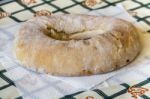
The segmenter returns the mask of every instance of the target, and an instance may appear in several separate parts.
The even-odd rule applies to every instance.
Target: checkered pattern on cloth
[[[34,4],[27,6],[21,3],[20,0],[2,0],[0,3],[0,11],[4,11],[8,12],[12,14],[9,18],[3,19],[2,23],[3,21],[4,23],[11,22],[22,22],[32,17],[35,12],[41,9],[46,9],[53,12],[54,13],[85,13],[89,11],[95,10],[102,9],[106,8],[110,6],[114,6],[119,3],[123,3],[126,7],[127,9],[131,11],[135,11],[138,12],[138,15],[135,15],[134,18],[136,18],[138,22],[139,22],[146,27],[147,31],[150,32],[150,13],[149,15],[150,7],[150,1],[148,0],[112,0],[103,0],[103,3],[97,5],[91,8],[83,5],[83,0],[65,0],[63,3],[62,0],[37,0],[38,2]]]
[[[59,99],[132,99],[130,93],[128,93],[128,91],[129,87],[133,86],[138,87],[142,87],[149,86],[149,87],[145,87],[149,89],[147,90],[150,90],[150,82],[150,78],[147,79],[139,82],[135,82],[137,83],[133,85],[133,84],[130,85],[126,83],[123,83],[116,87],[116,86],[108,88],[96,89],[88,91],[81,91],[68,95],[65,96]],[[146,99],[150,99],[150,92],[148,93],[147,93],[143,95],[139,96],[142,98]],[[137,98],[139,99],[139,97]],[[90,98],[87,98],[88,97]]]
[[[18,94],[18,89],[17,89],[15,84],[14,83],[10,78],[5,75],[5,73],[8,71],[4,70],[6,69],[2,67],[0,63],[0,99],[6,97],[4,98],[11,99],[9,98],[13,99],[11,98],[21,99],[21,97],[19,93]],[[9,97],[10,94],[11,97]],[[12,94],[14,95],[11,95]]]
[[[0,2],[0,11],[5,11],[11,13],[11,16],[4,18],[0,20],[0,25],[4,25],[8,28],[12,26],[16,26],[19,22],[23,22],[26,20],[31,18],[35,12],[42,9],[46,9],[53,12],[57,14],[62,13],[86,13],[90,11],[108,8],[109,7],[114,6],[119,3],[122,3],[128,10],[137,12],[139,13],[133,17],[146,28],[143,29],[150,33],[150,1],[148,0],[104,0],[104,2],[100,4],[95,6],[92,8],[82,5],[83,0],[63,0],[66,2],[65,3],[60,0],[40,0],[35,4],[30,5],[28,6],[24,5],[19,1],[21,0],[3,0],[1,1]],[[69,95],[63,97],[63,99],[71,99],[85,97],[86,95],[90,95],[95,97],[95,99],[99,99],[104,98],[109,99],[113,98],[120,99],[119,97],[124,97],[124,95],[128,95],[127,91],[128,87],[133,85],[140,86],[145,86],[147,89],[149,85],[150,78],[147,79],[139,82],[134,82],[134,84],[126,83],[128,82],[124,83],[118,76],[117,80],[116,78],[109,79],[108,82],[114,82],[112,83],[119,82],[123,83],[119,86],[114,88],[103,88],[101,89],[97,86],[90,90],[92,91],[80,91],[76,93]],[[37,87],[41,87],[37,90],[30,91],[33,95],[28,90],[24,90],[24,93],[18,93],[18,90],[15,85],[14,82],[15,81],[13,77],[7,73],[10,70],[15,70],[15,68],[20,68],[16,66],[11,66],[7,68],[7,70],[0,65],[0,98],[15,98],[19,99],[23,98],[19,95],[26,93],[25,97],[27,98],[31,97],[38,98],[37,96],[34,96],[34,92],[35,93],[45,88],[49,88],[48,86],[49,84],[53,85],[58,83],[58,82],[54,80],[54,81],[45,80],[41,77],[40,80],[43,80],[46,82],[45,86],[39,86]],[[140,97],[145,99],[149,99],[150,93],[146,93],[145,95],[140,96]],[[11,34],[7,32],[4,28],[0,27],[0,32],[6,33],[3,35],[5,35]],[[56,89],[62,91],[63,94],[63,92],[62,85],[60,88],[59,83]],[[13,94],[12,97],[7,96],[6,94]],[[114,89],[116,88],[116,90],[111,92],[108,90]],[[13,25],[11,25],[7,26],[8,23],[13,23]],[[12,39],[13,37],[14,36],[7,38],[7,35],[6,39]],[[63,86],[65,87],[65,86],[69,87],[69,84],[67,84]],[[51,93],[53,94],[58,93],[58,91]],[[132,95],[128,96],[128,99],[130,99]],[[48,94],[46,91],[44,95]],[[49,91],[53,89],[51,88],[50,87]],[[0,39],[5,39],[1,37],[0,37]],[[22,80],[18,78],[17,80]],[[30,86],[25,86],[28,87],[32,87]],[[67,89],[69,92],[69,88]],[[139,73],[141,73],[140,70]],[[24,89],[26,88],[21,88]],[[94,88],[99,88],[97,89]]]

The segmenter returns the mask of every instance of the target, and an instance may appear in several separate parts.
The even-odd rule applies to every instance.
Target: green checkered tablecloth
[[[148,85],[149,87],[145,87],[149,89],[150,88],[150,78],[146,79],[144,81],[138,82],[137,82],[134,84],[128,85],[130,84],[125,83],[121,84],[122,85],[115,87],[117,86],[113,86],[110,88],[106,88],[96,89],[88,91],[81,91],[73,94],[67,95],[61,98],[62,99],[77,99],[75,98],[80,99],[136,99],[136,98],[133,97],[133,98],[129,95],[128,90],[130,86],[140,87],[144,87]],[[137,99],[144,98],[142,99],[150,99],[150,93],[142,95],[141,94],[140,98],[138,96]]]
[[[64,0],[66,1],[58,0],[37,0],[38,2],[27,6],[23,4],[20,1],[22,0],[1,0],[0,7],[0,11],[5,11],[12,14],[11,15],[11,16],[7,18],[1,19],[0,21],[0,25],[2,24],[6,24],[12,22],[22,22],[26,20],[31,18],[35,12],[39,10],[44,9],[51,11],[54,13],[86,13],[93,10],[103,9],[108,7],[110,6],[114,6],[119,3],[122,3],[125,7],[127,9],[131,11],[134,11],[138,13],[138,14],[134,16],[134,18],[143,25],[144,25],[146,30],[149,32],[150,32],[150,1],[148,0],[103,0],[103,2],[93,7],[88,7],[83,5],[83,0]]]
[[[11,63],[7,57],[4,58],[3,53],[1,53],[2,49],[4,48],[0,48],[0,99],[14,99],[12,98],[21,99],[23,98],[28,99],[32,99],[30,98],[39,99],[55,99],[50,97],[54,95],[59,95],[59,98],[62,97],[61,99],[150,99],[150,64],[150,55],[144,57],[147,61],[143,64],[147,66],[148,67],[141,68],[137,70],[132,69],[127,75],[128,75],[128,77],[132,76],[133,72],[138,76],[134,78],[146,77],[145,79],[135,80],[137,81],[131,80],[130,82],[126,82],[125,83],[126,79],[121,79],[122,76],[115,77],[109,78],[107,82],[113,85],[105,88],[100,88],[100,84],[108,86],[106,85],[108,84],[104,82],[99,84],[89,90],[81,90],[72,94],[69,93],[69,84],[64,84],[63,88],[59,85],[59,81],[54,81],[56,80],[51,81],[48,79],[42,79],[43,75],[40,75],[40,79],[38,83],[44,83],[40,80],[42,80],[48,85],[41,86],[41,84],[37,84],[36,89],[31,87],[34,86],[34,82],[39,80],[32,79],[29,75],[28,77],[27,75],[25,79],[29,79],[33,80],[33,83],[29,82],[26,82],[23,78],[18,78],[24,74],[20,74],[26,72],[24,69],[19,69],[21,70],[19,75],[13,75],[13,76],[8,73],[11,72],[12,75],[15,71],[16,73],[16,68],[22,68],[17,66],[17,62],[15,66],[10,65]],[[0,41],[4,41],[5,42],[0,42],[0,46],[6,46],[5,40],[10,40],[14,38],[12,33],[10,33],[6,30],[12,31],[10,27],[14,27],[13,30],[23,22],[33,17],[34,13],[39,10],[44,9],[48,10],[55,14],[68,13],[80,13],[84,14],[89,12],[92,11],[97,11],[101,12],[100,14],[110,13],[108,9],[108,12],[103,12],[103,9],[106,9],[110,7],[114,7],[118,4],[120,3],[125,7],[127,11],[132,11],[138,13],[132,17],[137,21],[137,23],[143,26],[143,30],[146,31],[143,35],[150,39],[150,0],[103,0],[103,2],[94,6],[95,7],[88,7],[84,5],[83,4],[83,0],[37,0],[37,3],[34,3],[29,5],[25,5],[21,3],[21,0],[0,0],[0,11],[5,12],[11,13],[11,16],[4,18],[0,19]],[[144,94],[140,95],[135,95],[138,97],[136,98],[132,97],[132,94],[128,91],[133,85],[135,88],[139,88],[137,92],[141,91],[141,88],[145,88],[146,90]],[[64,94],[64,89],[68,91],[68,95]],[[27,85],[21,86],[25,83],[29,83],[32,85]],[[55,88],[60,91],[56,91],[53,87],[50,86],[54,86],[56,84]],[[26,90],[27,88],[25,87],[29,87],[33,90]],[[20,80],[21,81],[16,86],[16,82]],[[2,61],[6,61],[6,63],[2,65]],[[48,89],[50,93],[47,92],[48,90],[45,91],[46,87]],[[33,78],[36,78],[36,76],[32,75]],[[22,91],[18,90],[22,88]],[[42,90],[43,92],[43,97],[42,94]],[[123,72],[122,74],[119,75],[123,75]],[[119,81],[119,86],[118,84]],[[114,84],[116,83],[117,85]]]

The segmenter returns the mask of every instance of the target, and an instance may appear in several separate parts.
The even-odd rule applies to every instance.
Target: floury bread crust
[[[126,21],[120,19],[116,19],[111,17],[100,17],[87,15],[69,14],[64,14],[60,15],[53,15],[48,17],[44,16],[34,18],[24,23],[20,30],[17,34],[15,40],[15,54],[20,63],[26,67],[30,68],[34,68],[38,70],[43,70],[47,73],[54,75],[67,76],[76,76],[89,75],[109,72],[117,69],[122,67],[126,65],[130,62],[137,56],[141,49],[139,39],[136,28],[130,23]]]

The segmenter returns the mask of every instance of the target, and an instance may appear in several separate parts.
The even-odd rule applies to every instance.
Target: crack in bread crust
[[[65,33],[65,31],[59,31],[55,29],[48,25],[47,24],[47,28],[45,29],[43,29],[43,33],[52,38],[58,40],[67,40],[65,41],[70,40],[74,40],[72,39],[77,40],[86,40],[98,35],[103,33],[105,31],[101,30],[97,29],[98,30],[94,29],[96,30],[87,30],[89,31],[84,30],[79,32],[69,33]]]

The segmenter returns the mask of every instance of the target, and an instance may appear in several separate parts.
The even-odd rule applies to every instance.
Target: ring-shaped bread
[[[135,27],[129,22],[111,17],[107,17],[73,14],[61,14],[59,15],[46,16],[38,17],[34,18],[24,23],[19,31],[16,36],[15,43],[15,51],[16,57],[22,65],[23,64],[25,67],[34,68],[38,70],[42,70],[53,75],[70,76],[76,76],[96,74],[109,72],[115,70],[124,66],[131,62],[138,54],[140,52],[141,48],[137,31]]]

